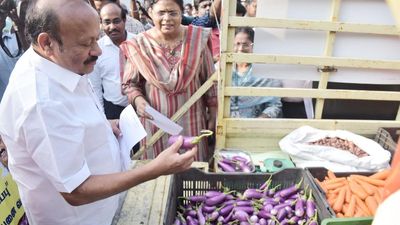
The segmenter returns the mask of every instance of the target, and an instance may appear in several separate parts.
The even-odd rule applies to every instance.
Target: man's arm
[[[158,176],[171,174],[183,171],[191,167],[191,165],[197,152],[197,147],[193,148],[193,149],[182,154],[179,154],[178,151],[183,142],[182,136],[178,141],[162,152],[158,157],[147,164],[138,168],[124,172],[104,175],[92,175],[87,179],[73,191],[70,193],[60,193],[68,203],[74,206],[77,206],[94,202],[99,200],[104,199],[124,191],[139,184],[158,177]]]

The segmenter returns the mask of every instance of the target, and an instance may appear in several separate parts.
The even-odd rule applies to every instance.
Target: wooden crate
[[[400,34],[399,29],[394,26],[371,24],[357,24],[338,21],[338,17],[340,10],[340,0],[332,0],[330,21],[318,21],[294,19],[236,17],[236,3],[232,1],[223,1],[223,11],[221,39],[221,68],[218,83],[219,96],[218,101],[219,105],[216,134],[216,149],[231,148],[243,149],[252,152],[279,151],[278,143],[280,139],[298,127],[305,125],[327,130],[342,129],[373,139],[379,127],[398,127],[400,123],[400,115],[398,110],[396,118],[387,120],[323,118],[325,100],[349,100],[395,102],[395,108],[399,110],[400,91],[386,91],[346,89],[327,89],[328,81],[331,74],[330,70],[321,70],[317,88],[310,89],[288,88],[273,88],[263,87],[255,88],[231,86],[231,77],[233,64],[239,62],[314,66],[321,69],[335,67],[358,69],[367,69],[400,70],[400,61],[378,59],[374,60],[359,58],[341,58],[332,56],[336,33],[343,32],[360,34],[398,36]],[[321,31],[326,32],[325,46],[323,50],[324,54],[320,56],[297,55],[257,54],[242,54],[233,52],[233,43],[235,28],[245,26],[286,29],[293,29],[311,31]],[[230,117],[230,96],[268,96],[291,97],[312,98],[315,102],[315,119],[247,119]],[[391,6],[398,4],[398,0],[389,1]],[[398,8],[393,10],[398,12]]]

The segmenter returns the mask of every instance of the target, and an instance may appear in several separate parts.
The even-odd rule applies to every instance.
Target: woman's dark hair
[[[56,40],[61,48],[62,44],[61,36],[59,34],[60,30],[59,23],[59,19],[54,10],[49,7],[44,7],[39,9],[37,6],[37,0],[31,0],[27,10],[26,21],[26,27],[25,31],[32,44],[37,45],[37,39],[40,33],[47,33],[52,38]]]
[[[183,0],[174,0],[175,3],[178,4],[179,7],[182,13],[184,11]],[[151,0],[150,5],[151,7],[159,1],[160,0]]]
[[[235,36],[239,33],[246,33],[248,36],[249,40],[253,43],[254,43],[254,32],[253,28],[249,27],[237,27],[235,30]]]
[[[236,13],[236,14],[241,16],[245,16],[245,15],[247,12],[246,8],[239,2],[237,2]]]

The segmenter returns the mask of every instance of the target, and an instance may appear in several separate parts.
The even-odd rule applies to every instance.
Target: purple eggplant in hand
[[[199,136],[195,136],[191,137],[187,136],[183,136],[183,144],[181,145],[181,149],[183,149],[188,150],[192,148],[197,144],[198,144],[203,137],[211,136],[213,133],[212,131],[208,130],[201,130]],[[180,135],[173,135],[169,137],[168,141],[168,145],[171,145],[177,141]]]

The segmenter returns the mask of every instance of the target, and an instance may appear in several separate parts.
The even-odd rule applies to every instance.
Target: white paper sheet
[[[149,114],[153,117],[153,120],[150,120],[151,123],[164,131],[172,135],[178,135],[183,129],[183,128],[153,108],[151,106],[147,105],[145,109],[145,112]]]
[[[131,161],[130,156],[130,152],[134,145],[135,145],[142,139],[147,136],[147,134],[136,113],[132,106],[133,105],[128,105],[121,113],[119,123],[119,127],[123,135],[118,139],[122,156],[123,162],[126,169],[128,168]]]

